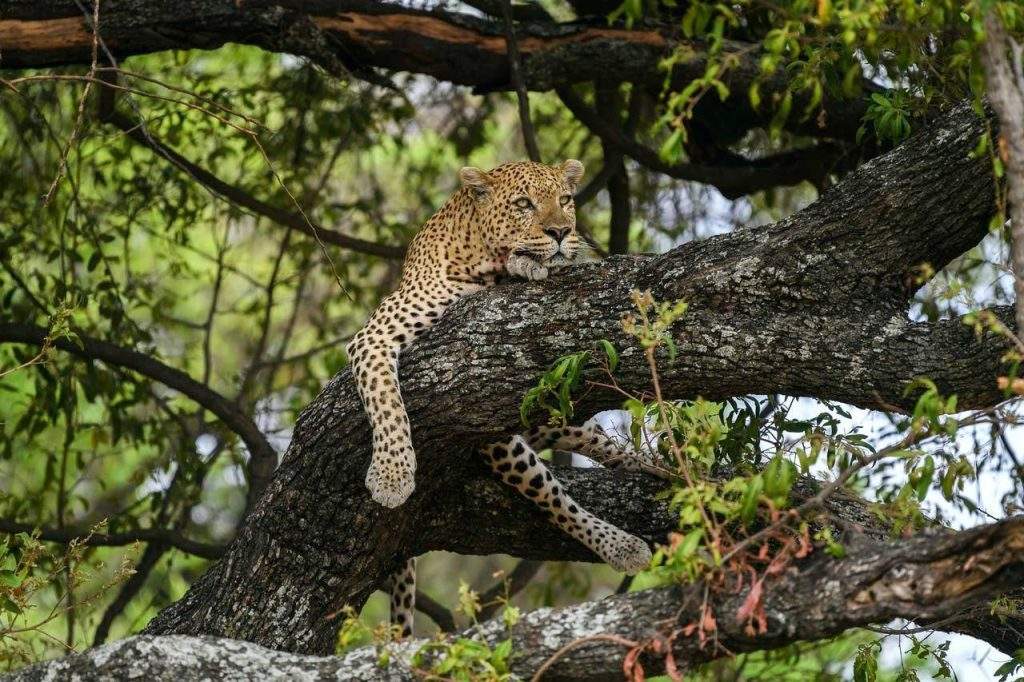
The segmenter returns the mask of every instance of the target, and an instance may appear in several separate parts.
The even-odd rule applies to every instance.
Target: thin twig
[[[147,75],[117,67],[99,67],[96,72],[103,73],[111,73],[141,80],[154,84],[171,91],[186,95],[198,101],[220,110],[226,114],[240,119],[253,128],[267,130],[267,126],[260,121],[256,119],[222,104],[211,98],[200,95],[186,89],[168,83]]]
[[[238,124],[204,107],[181,99],[160,95],[135,88],[114,83],[109,80],[90,75],[46,74],[47,75],[27,76],[3,82],[16,91],[14,87],[19,84],[46,81],[64,81],[85,83],[87,90],[93,83],[143,97],[180,105],[208,116],[233,129],[250,137],[256,134],[256,132]]]
[[[617,635],[609,634],[595,634],[588,636],[579,638],[565,645],[559,649],[542,664],[531,678],[531,682],[539,682],[550,667],[571,650],[588,643],[598,641],[604,641],[613,643],[631,649],[640,645],[640,643]]]
[[[47,206],[53,198],[61,180],[67,172],[67,161],[70,151],[77,139],[84,117],[85,103],[91,90],[92,79],[86,85],[79,99],[76,116],[70,137],[61,154],[57,173],[42,201],[42,206]],[[91,18],[93,35],[92,44],[91,64],[89,74],[90,78],[94,77],[97,69],[98,54],[99,16],[100,0],[94,0],[93,14]]]
[[[63,338],[52,341],[52,345],[61,350],[86,359],[98,360],[134,371],[177,391],[209,410],[219,418],[224,425],[244,442],[251,455],[276,462],[277,456],[276,452],[250,417],[242,412],[235,403],[182,371],[164,364],[149,355],[79,334],[77,344]],[[0,322],[0,343],[25,343],[39,346],[46,343],[49,331],[37,326]]]
[[[158,542],[150,542],[144,551],[131,576],[122,586],[115,598],[104,611],[94,633],[92,647],[100,646],[106,641],[113,621],[120,615],[145,584],[146,580],[159,561],[168,550],[168,546]]]
[[[212,333],[218,306],[220,294],[222,288],[225,256],[228,250],[230,222],[225,225],[223,238],[217,245],[217,256],[215,272],[207,314],[202,326],[203,330],[202,352],[203,362],[202,384],[209,385],[213,366],[212,351]]]
[[[922,441],[937,434],[932,433],[926,429],[912,429],[897,442],[878,451],[869,457],[862,458],[856,463],[844,469],[836,479],[822,487],[818,493],[797,506],[780,515],[778,520],[734,545],[720,560],[723,564],[740,551],[754,543],[760,541],[791,520],[803,518],[805,514],[822,506],[827,499],[844,485],[857,473],[899,451],[918,444]],[[969,417],[959,421],[959,428],[980,423],[993,411],[999,409],[998,405],[988,409],[979,411]]]
[[[512,12],[511,0],[503,0],[502,9],[506,26],[506,37],[510,76],[516,91],[522,133],[528,157],[534,162],[541,163],[541,158],[534,128],[530,118],[530,110],[528,93],[522,76],[520,64],[520,55],[515,35],[514,22]]]
[[[966,612],[959,612],[951,616],[933,622],[923,626],[908,628],[893,628],[878,626],[866,625],[865,629],[878,633],[888,635],[907,635],[935,631],[940,629],[944,626],[964,620],[972,616],[970,611]]]

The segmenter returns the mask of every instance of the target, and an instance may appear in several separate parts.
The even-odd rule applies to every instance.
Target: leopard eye
[[[572,196],[567,194],[561,196],[559,200],[561,206],[567,206],[572,200]]]
[[[513,203],[517,208],[524,209],[530,209],[534,207],[533,202],[529,198],[525,197],[520,197],[515,199]]]

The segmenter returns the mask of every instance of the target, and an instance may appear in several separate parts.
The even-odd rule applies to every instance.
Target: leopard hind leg
[[[652,557],[650,549],[645,541],[620,529],[588,512],[575,502],[523,437],[517,435],[506,443],[496,443],[486,447],[483,451],[493,469],[505,483],[511,486],[545,512],[551,522],[589,548],[603,560],[617,570],[633,574],[647,567]]]
[[[578,427],[537,425],[522,435],[526,443],[535,450],[552,449],[579,453],[607,468],[620,468],[626,470],[644,470],[655,466],[650,453],[627,450],[606,434],[602,428],[594,423]]]
[[[399,629],[401,638],[411,637],[413,628],[416,591],[416,558],[410,558],[388,578],[386,586],[390,596],[390,623]]]

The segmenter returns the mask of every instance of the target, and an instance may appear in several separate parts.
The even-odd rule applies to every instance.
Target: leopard
[[[491,287],[506,277],[537,281],[574,264],[582,248],[577,228],[574,197],[584,173],[584,165],[574,158],[555,165],[529,161],[509,162],[487,171],[467,165],[458,172],[460,186],[415,235],[409,247],[396,291],[385,297],[346,347],[358,394],[372,427],[372,455],[364,481],[372,500],[388,508],[400,507],[415,490],[416,457],[398,376],[400,354],[431,328],[454,302]],[[537,453],[547,447],[575,451],[607,466],[631,466],[632,459],[598,427],[543,426],[483,448],[480,452],[498,477],[546,514],[549,520],[619,571],[633,574],[649,565],[652,554],[646,541],[596,517],[576,503]],[[403,637],[411,636],[415,603],[415,558],[406,558],[386,582],[391,594],[391,621]]]

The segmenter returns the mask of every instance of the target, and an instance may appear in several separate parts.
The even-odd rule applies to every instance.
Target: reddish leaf
[[[682,676],[676,664],[673,653],[670,647],[665,657],[665,674],[674,682],[682,682]]]
[[[703,620],[701,626],[704,631],[708,633],[715,632],[717,629],[717,622],[714,617],[711,609],[707,608],[704,613]]]
[[[757,621],[758,625],[757,632],[759,635],[767,633],[767,617],[762,604],[758,609],[756,616]]]
[[[788,563],[788,558],[786,552],[790,547],[788,544],[773,560],[765,570],[765,576],[776,576],[782,574]]]
[[[644,670],[638,659],[642,651],[642,647],[637,646],[629,651],[623,661],[623,669],[626,679],[632,682],[644,682],[645,678]]]
[[[736,616],[737,621],[742,622],[750,622],[753,618],[760,604],[763,592],[763,580],[757,580],[752,586],[746,598],[741,606],[738,610]]]

